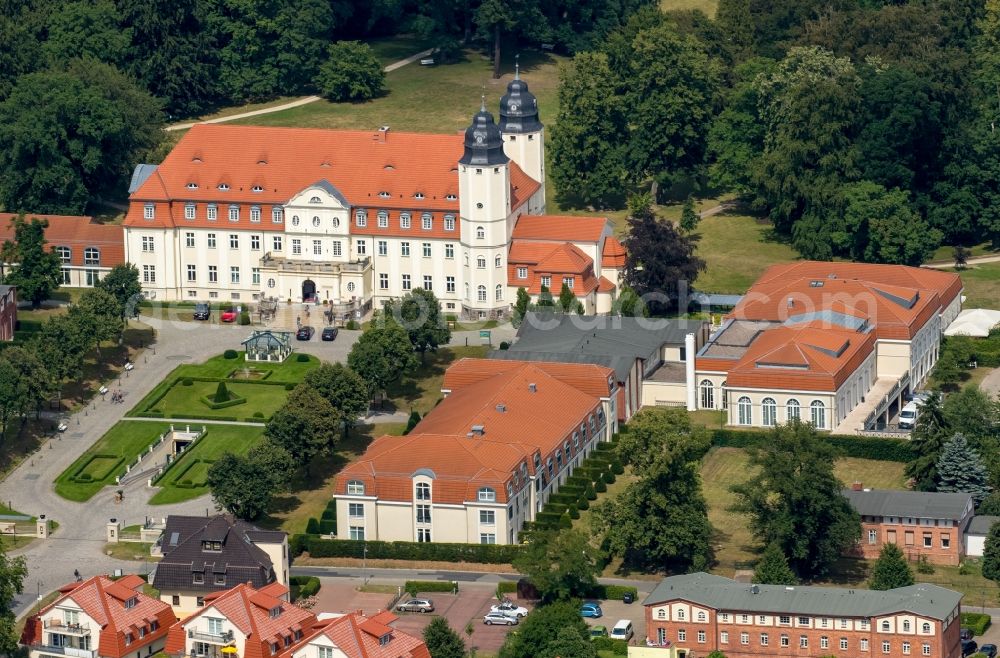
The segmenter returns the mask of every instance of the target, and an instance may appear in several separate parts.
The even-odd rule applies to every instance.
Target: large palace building
[[[544,132],[535,98],[517,75],[500,102],[499,125],[484,105],[463,135],[404,133],[383,127],[374,132],[199,124],[190,129],[160,165],[138,165],[133,176],[129,210],[125,222],[126,258],[140,269],[144,291],[152,298],[248,302],[268,298],[329,304],[343,317],[360,313],[418,287],[434,291],[445,311],[469,318],[506,317],[519,286],[537,296],[545,286],[556,296],[565,282],[590,313],[610,311],[625,255],[606,218],[545,216]]]

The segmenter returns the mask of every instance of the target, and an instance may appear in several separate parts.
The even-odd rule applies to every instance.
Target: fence
[[[134,462],[126,466],[124,473],[116,478],[116,484],[122,484],[127,478],[131,471],[140,465],[145,457],[153,452],[165,439],[167,435],[173,432],[172,424],[169,429],[165,431],[154,440],[148,447],[145,452],[139,454]]]
[[[173,466],[179,461],[183,454],[191,450],[197,442],[203,438],[207,433],[207,427],[203,426],[200,431],[195,432],[187,446],[180,451],[177,455],[168,454],[164,465],[157,468],[155,474],[148,480],[147,484],[150,488],[163,479]],[[185,433],[191,434],[190,424],[186,428]],[[169,430],[172,435],[175,431],[173,425],[171,425]]]

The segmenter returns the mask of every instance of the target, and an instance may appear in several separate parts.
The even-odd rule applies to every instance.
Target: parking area
[[[393,625],[399,630],[419,637],[434,616],[443,616],[452,628],[462,636],[468,646],[474,646],[478,652],[493,654],[498,652],[510,630],[517,626],[484,625],[482,617],[496,601],[494,586],[463,583],[457,595],[437,592],[419,596],[433,601],[436,610],[432,614],[396,612],[400,619]],[[318,595],[314,612],[336,612],[345,613],[359,610],[368,615],[384,609],[394,596],[393,592],[362,592],[357,590],[358,581],[353,579],[321,578],[322,586]],[[473,631],[471,640],[464,631],[470,621]],[[518,605],[532,609],[531,602],[518,601]]]
[[[609,633],[617,621],[625,619],[632,622],[634,634],[630,644],[639,645],[643,644],[646,637],[646,626],[643,606],[639,603],[626,604],[619,600],[603,600],[597,601],[600,605],[604,615],[600,618],[585,618],[584,621],[590,626],[604,626]],[[641,601],[645,594],[640,593],[639,600]]]

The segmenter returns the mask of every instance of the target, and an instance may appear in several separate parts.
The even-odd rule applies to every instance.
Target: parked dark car
[[[971,640],[974,636],[973,631],[969,628],[961,628],[960,633],[960,640]]]
[[[337,336],[339,331],[337,327],[328,326],[323,329],[321,335],[321,339],[324,341],[334,341]]]
[[[996,644],[985,644],[979,647],[979,652],[985,655],[989,658],[996,658],[998,650]]]
[[[623,593],[622,599],[623,603],[628,604],[632,604],[634,601],[634,596],[631,591],[627,591]]]
[[[302,341],[310,341],[314,333],[314,329],[310,326],[306,325],[299,328],[296,333],[296,339]]]
[[[962,640],[961,646],[963,658],[971,655],[977,652],[978,647],[977,643],[973,640]]]
[[[196,303],[193,315],[193,320],[206,321],[210,318],[210,305],[207,303]]]

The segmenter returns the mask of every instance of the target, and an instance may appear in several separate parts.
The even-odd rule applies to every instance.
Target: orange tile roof
[[[128,576],[116,582],[104,576],[96,576],[84,581],[70,583],[58,589],[61,594],[54,602],[44,608],[26,624],[21,640],[23,644],[36,644],[43,640],[42,620],[58,606],[63,606],[70,600],[100,626],[99,644],[95,648],[102,657],[123,658],[163,638],[177,619],[168,604],[142,593],[140,588],[146,582],[137,576]],[[126,607],[126,601],[134,598],[136,602],[132,607]],[[157,621],[158,628],[151,630],[151,621]],[[146,628],[144,637],[139,636],[139,628]],[[126,634],[132,634],[131,641],[126,645]],[[61,614],[57,619],[61,623]]]
[[[165,649],[167,653],[184,653],[187,626],[195,621],[207,610],[214,609],[247,636],[245,647],[238,647],[241,658],[263,658],[272,656],[270,645],[274,642],[284,649],[286,636],[294,638],[295,631],[305,631],[317,622],[314,614],[269,594],[262,589],[258,590],[247,584],[241,584],[231,589],[205,596],[205,606],[173,626],[170,631]],[[275,617],[270,616],[270,610],[280,606],[281,612]]]
[[[100,267],[110,268],[125,262],[124,251],[124,231],[121,225],[95,223],[90,216],[73,216],[26,214],[25,218],[29,220],[35,218],[47,220],[49,225],[44,234],[50,250],[58,246],[65,246],[71,249],[71,265],[84,267],[84,249],[88,247],[97,247],[100,251]],[[18,215],[10,213],[0,213],[0,242],[14,239],[14,230],[13,221]]]
[[[499,360],[464,357],[451,365],[445,373],[442,386],[444,390],[454,392],[466,386],[489,379],[498,374],[521,368],[529,363],[554,378],[587,394],[599,397],[610,397],[613,393],[614,383],[614,371],[610,368],[593,364],[586,364],[536,361]]]
[[[603,217],[547,215],[523,215],[519,217],[512,233],[513,239],[544,240],[599,243],[601,237],[606,231],[610,231],[610,223],[608,219]]]
[[[605,276],[601,276],[599,282],[598,288],[598,292],[611,292],[615,290],[617,286]]]
[[[816,322],[803,325],[779,327],[765,331],[752,343],[744,355],[729,369],[727,384],[731,389],[740,387],[828,391],[836,391],[873,352],[875,339],[874,332],[860,332],[834,328]]]
[[[321,621],[316,624],[313,631],[305,636],[302,640],[290,649],[280,654],[277,658],[291,658],[303,648],[325,637],[349,658],[431,658],[429,651],[421,639],[388,626],[398,618],[390,613],[384,612],[369,618],[359,613],[348,614],[334,619]],[[387,634],[391,637],[384,645],[379,639]]]
[[[334,186],[353,207],[370,209],[368,227],[360,228],[352,221],[349,231],[378,235],[376,209],[407,210],[414,214],[411,230],[399,229],[397,221],[380,232],[386,235],[406,234],[444,236],[433,232],[421,233],[419,215],[424,212],[434,212],[436,226],[443,226],[443,213],[459,213],[458,161],[463,153],[463,134],[442,134],[359,131],[206,124],[198,124],[191,128],[150,176],[133,192],[125,226],[223,226],[261,230],[283,230],[283,225],[271,222],[271,208],[285,203],[309,186],[325,181]],[[541,186],[512,161],[510,171],[512,211],[524,204]],[[204,214],[207,203],[218,204],[220,219],[210,222]],[[241,207],[239,222],[228,222],[226,210],[231,203]],[[184,220],[184,205],[189,202],[197,204],[196,220]],[[260,223],[249,222],[249,206],[260,206],[262,215]],[[143,207],[147,201],[155,204],[155,219],[144,220]],[[220,183],[230,187],[226,192],[218,189]]]
[[[512,243],[508,256],[508,272],[510,281],[522,282],[523,287],[531,294],[540,294],[542,285],[541,276],[548,276],[552,278],[550,291],[556,294],[561,290],[562,279],[572,276],[574,280],[573,289],[577,296],[585,296],[594,290],[600,283],[594,273],[593,261],[582,249],[568,242],[557,243],[516,240]],[[528,272],[527,280],[517,276],[517,266],[527,266]]]
[[[602,267],[619,269],[624,267],[626,262],[626,253],[624,247],[618,239],[609,235],[605,239],[602,251]]]

